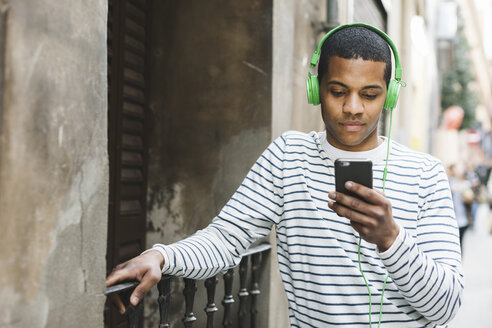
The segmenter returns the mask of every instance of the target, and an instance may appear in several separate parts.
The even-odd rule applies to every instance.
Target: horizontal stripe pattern
[[[181,241],[167,246],[161,244],[153,245],[165,258],[163,273],[197,279],[204,279],[238,265],[242,253],[258,238],[266,236],[275,224],[280,271],[289,302],[291,327],[368,327],[369,299],[367,288],[358,268],[358,236],[346,218],[338,217],[327,205],[329,192],[334,190],[334,162],[321,143],[322,133],[312,132],[308,134],[290,131],[275,140],[258,159],[234,195],[208,227]],[[392,141],[385,192],[392,205],[393,216],[402,229],[393,245],[383,253],[379,253],[374,244],[361,241],[361,263],[372,294],[372,323],[378,322],[382,288],[385,278],[389,274],[383,302],[382,323],[386,327],[444,327],[453,318],[461,303],[463,281],[458,233],[447,177],[440,162],[432,156],[411,150]],[[382,190],[384,160],[373,158],[374,189]]]

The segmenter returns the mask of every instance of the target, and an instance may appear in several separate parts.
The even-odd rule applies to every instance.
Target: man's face
[[[329,143],[339,149],[351,151],[361,151],[373,149],[378,145],[377,125],[385,101],[387,89],[384,78],[385,62],[368,61],[361,59],[345,59],[334,55],[330,59],[328,71],[323,77],[320,87],[320,97],[323,121],[326,127],[327,137]]]

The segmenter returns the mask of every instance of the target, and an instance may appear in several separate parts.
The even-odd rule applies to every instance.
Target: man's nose
[[[363,112],[364,108],[363,104],[360,97],[357,93],[351,93],[345,100],[345,101],[342,108],[344,112],[349,113],[353,115],[355,115]]]

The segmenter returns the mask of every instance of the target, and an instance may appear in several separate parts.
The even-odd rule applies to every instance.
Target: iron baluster
[[[143,300],[139,300],[141,301],[135,306],[134,306],[130,304],[127,306],[126,311],[128,326],[130,328],[138,328],[140,323],[140,317],[142,313],[143,307]]]
[[[252,278],[251,282],[252,286],[250,292],[252,300],[251,301],[251,317],[250,328],[256,328],[256,323],[258,311],[258,304],[257,306],[258,298],[259,293],[260,295],[259,282],[258,284],[259,278],[259,270],[261,263],[261,253],[257,253],[252,255],[252,269],[251,267],[252,274]]]
[[[207,328],[213,328],[213,323],[214,315],[218,310],[214,302],[216,287],[218,280],[216,276],[215,276],[205,280],[205,286],[207,290],[207,305],[205,309],[204,310],[207,316]]]
[[[225,328],[231,328],[232,326],[231,311],[231,307],[234,302],[232,292],[233,276],[234,272],[233,269],[229,269],[223,276],[224,282],[225,294],[222,303],[224,307],[224,311],[223,326]]]
[[[187,328],[192,328],[193,323],[196,321],[196,317],[194,316],[193,309],[194,297],[197,289],[196,286],[196,280],[184,278],[185,286],[183,292],[185,299],[185,314],[183,320],[184,326]]]
[[[247,257],[243,257],[240,263],[239,272],[239,279],[240,283],[238,295],[239,297],[239,311],[238,315],[239,319],[239,327],[241,328],[246,327],[247,307],[247,301],[249,294],[246,285],[247,274],[249,262],[249,256]]]
[[[170,303],[171,287],[171,277],[165,276],[163,275],[157,286],[159,293],[158,299],[160,315],[160,321],[159,328],[169,328],[170,326],[168,321],[169,307]]]

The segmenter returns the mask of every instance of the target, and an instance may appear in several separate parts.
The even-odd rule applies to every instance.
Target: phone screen
[[[363,185],[369,188],[372,188],[373,177],[372,166],[372,161],[368,159],[360,159],[340,158],[335,161],[335,183],[336,191],[361,199],[361,197],[356,194],[349,191],[345,188],[345,183],[348,181],[352,181]]]

